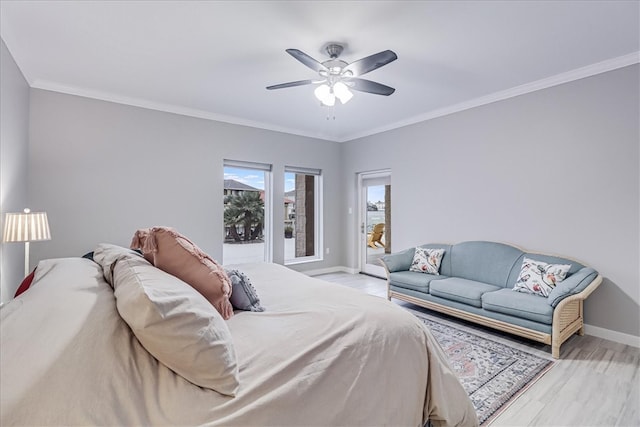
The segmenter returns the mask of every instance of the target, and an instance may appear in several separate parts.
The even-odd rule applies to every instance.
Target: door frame
[[[359,272],[386,279],[386,273],[384,267],[367,264],[366,259],[366,244],[367,234],[365,229],[366,219],[366,209],[367,203],[365,189],[365,181],[369,179],[384,178],[388,178],[391,184],[391,168],[386,169],[382,169],[357,173],[357,189],[358,209],[356,233],[356,240],[358,248],[357,252],[358,258],[358,268]]]

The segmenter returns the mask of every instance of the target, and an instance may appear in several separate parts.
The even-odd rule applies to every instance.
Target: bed
[[[156,268],[127,248],[114,247],[111,256],[99,262],[84,258],[47,259],[38,264],[30,290],[0,307],[0,425],[87,425],[324,426],[421,426],[430,421],[433,426],[478,425],[474,408],[433,337],[413,315],[386,300],[339,285],[312,278],[279,265],[266,263],[225,266],[243,271],[251,279],[265,312],[237,311],[224,323],[232,340],[233,371],[238,380],[233,391],[226,394],[194,384],[153,356],[122,316],[117,287],[112,282],[127,263],[154,275]],[[178,340],[168,342],[179,352],[187,351]],[[170,310],[182,310],[179,304]]]

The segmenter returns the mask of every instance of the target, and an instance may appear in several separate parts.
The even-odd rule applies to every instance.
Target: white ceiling
[[[32,87],[52,90],[335,141],[345,141],[589,75],[639,62],[640,40],[640,1],[405,1],[193,1],[0,1],[0,34]],[[330,109],[320,106],[313,96],[313,85],[268,91],[265,86],[318,76],[284,51],[294,47],[321,61],[327,59],[321,49],[329,40],[348,44],[340,59],[350,62],[389,48],[398,54],[398,60],[366,75],[369,79],[397,88],[395,93],[388,97],[356,92],[350,103]]]

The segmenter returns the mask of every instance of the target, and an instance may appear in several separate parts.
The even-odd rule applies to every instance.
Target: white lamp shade
[[[3,236],[3,242],[24,242],[50,240],[51,238],[47,215],[45,212],[31,212],[26,208],[24,213],[7,213],[5,217]]]
[[[335,96],[332,92],[331,88],[327,84],[323,84],[315,88],[314,93],[317,99],[321,101],[323,105],[329,106],[333,106],[335,103]]]
[[[331,91],[322,101],[322,103],[326,106],[330,106],[328,107],[334,106],[336,98],[336,97]]]
[[[340,100],[342,104],[346,104],[353,96],[353,94],[345,83],[341,82],[334,83],[333,91],[336,97]]]
[[[318,100],[323,101],[323,100],[330,92],[330,88],[329,86],[325,84],[321,84],[321,85],[317,87],[314,91],[314,94]]]

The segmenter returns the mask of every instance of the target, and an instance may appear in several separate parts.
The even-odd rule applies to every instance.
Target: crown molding
[[[56,92],[125,105],[198,118],[249,127],[318,139],[329,141],[337,142],[326,135],[310,132],[305,132],[301,130],[278,126],[258,121],[253,121],[238,117],[219,114],[203,110],[189,108],[177,105],[161,103],[99,91],[42,80],[36,80],[30,84],[31,88]]]
[[[640,50],[630,54],[603,61],[573,70],[511,88],[449,106],[434,110],[405,120],[357,134],[353,134],[338,142],[346,142],[414,124],[496,102],[578,80],[639,63],[640,63]]]
[[[41,89],[132,106],[193,117],[290,134],[327,141],[338,142],[342,143],[426,121],[533,92],[614,70],[635,64],[640,63],[640,50],[632,53],[593,64],[532,82],[435,110],[384,126],[338,138],[325,134],[303,131],[299,129],[288,128],[257,121],[174,105],[161,103],[78,87],[58,84],[53,82],[38,80],[29,83],[32,88]]]

